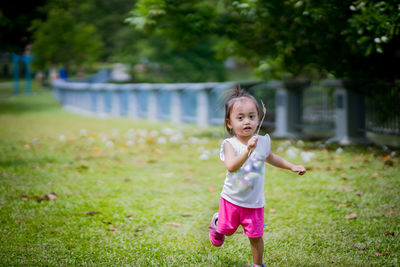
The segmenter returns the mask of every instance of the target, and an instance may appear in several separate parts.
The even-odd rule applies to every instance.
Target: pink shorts
[[[243,228],[246,235],[251,238],[263,237],[264,216],[264,207],[260,208],[247,208],[238,206],[233,204],[221,197],[219,209],[218,219],[217,226],[217,232],[222,234],[229,235],[234,233],[237,229],[240,224]]]

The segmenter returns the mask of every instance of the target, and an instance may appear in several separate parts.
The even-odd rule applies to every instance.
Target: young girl
[[[221,145],[220,158],[224,162],[227,169],[227,173],[221,195],[219,210],[213,217],[210,223],[209,232],[209,239],[214,246],[221,246],[224,242],[224,236],[233,234],[241,224],[245,233],[249,237],[254,266],[264,266],[262,262],[264,244],[262,239],[264,222],[264,207],[265,203],[264,190],[265,162],[281,168],[287,169],[302,175],[306,172],[305,168],[300,165],[295,165],[270,152],[271,141],[268,133],[264,136],[254,135],[257,129],[259,118],[259,107],[256,99],[252,96],[239,89],[232,90],[232,92],[225,105],[225,126],[227,130],[232,137],[224,140]]]

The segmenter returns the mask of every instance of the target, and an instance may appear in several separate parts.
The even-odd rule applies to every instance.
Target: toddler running
[[[264,194],[265,162],[281,168],[287,169],[302,175],[307,171],[302,165],[295,165],[272,153],[271,152],[271,140],[268,134],[264,136],[255,135],[260,116],[258,103],[254,97],[238,88],[231,91],[225,106],[225,128],[232,137],[224,140],[221,145],[220,158],[225,164],[227,172],[221,195],[219,210],[212,218],[209,229],[209,239],[213,245],[219,247],[224,243],[225,235],[232,235],[237,230],[238,226],[242,225],[244,232],[249,239],[253,258],[253,266],[263,266],[263,252],[264,246],[263,237],[265,199]]]

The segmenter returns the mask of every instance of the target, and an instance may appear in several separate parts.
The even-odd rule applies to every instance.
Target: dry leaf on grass
[[[277,211],[273,208],[271,208],[268,210],[272,213],[275,213]]]
[[[396,215],[398,213],[395,211],[390,210],[389,213],[391,215]]]
[[[391,159],[392,158],[390,154],[388,154],[384,156],[383,159],[385,161],[387,161]]]
[[[192,217],[192,215],[191,214],[183,213],[184,214],[180,214],[180,216],[185,217]]]
[[[384,162],[384,165],[387,166],[391,167],[394,166],[394,162],[392,160],[388,160]]]
[[[211,192],[214,192],[215,191],[215,187],[211,186],[207,189]]]
[[[59,198],[54,192],[50,192],[50,193],[46,195],[46,198],[49,200],[55,200]]]
[[[381,253],[379,252],[375,252],[376,257],[377,256],[382,256],[387,255],[390,253],[386,252]]]
[[[352,213],[344,218],[348,219],[346,220],[353,219],[357,218],[357,214],[356,213]]]
[[[181,226],[181,224],[177,222],[167,222],[166,225],[170,225],[178,227],[179,226]]]
[[[386,236],[393,236],[396,234],[393,232],[389,232],[384,235]]]
[[[111,227],[110,226],[109,231],[116,231],[120,229],[117,227]]]
[[[89,215],[99,214],[100,212],[101,211],[91,210],[93,211],[88,211],[84,212],[84,214]]]
[[[39,196],[34,196],[35,200],[40,203],[41,201],[46,200],[55,200],[59,198],[54,192],[50,192],[50,193],[45,195]]]
[[[374,178],[378,178],[379,176],[379,174],[375,172],[376,173],[371,174],[371,176],[369,177]]]

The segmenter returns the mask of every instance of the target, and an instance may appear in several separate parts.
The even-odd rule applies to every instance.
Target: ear
[[[226,124],[229,129],[232,129],[233,128],[231,124],[229,119],[226,119]]]

